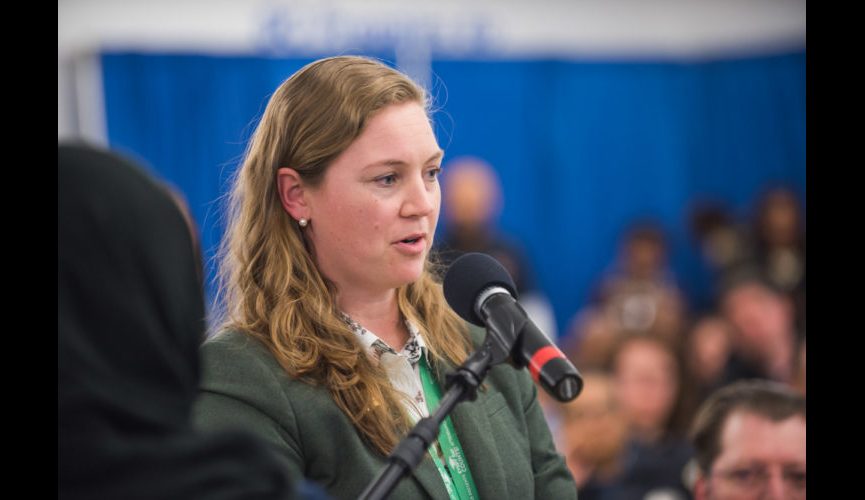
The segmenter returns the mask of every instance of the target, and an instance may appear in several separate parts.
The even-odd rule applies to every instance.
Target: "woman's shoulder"
[[[238,367],[254,367],[267,371],[283,371],[276,359],[267,347],[260,341],[251,335],[235,330],[226,330],[206,339],[200,348],[200,354],[204,367],[230,369],[234,372],[238,372]]]
[[[217,407],[216,413],[236,413],[243,409],[262,413],[285,425],[287,420],[293,419],[298,410],[297,403],[303,401],[303,407],[322,410],[333,405],[326,388],[292,377],[263,343],[251,335],[236,331],[226,331],[207,339],[201,346],[201,374],[199,407]]]
[[[211,336],[204,341],[201,346],[202,356],[225,355],[237,355],[264,358],[271,354],[261,341],[255,338],[251,335],[237,330],[223,330]]]
[[[311,389],[310,385],[290,376],[269,349],[260,340],[249,334],[234,330],[226,330],[207,339],[201,346],[200,351],[202,367],[202,389],[215,389],[262,393],[270,395],[277,393],[287,394],[299,391],[305,392]]]

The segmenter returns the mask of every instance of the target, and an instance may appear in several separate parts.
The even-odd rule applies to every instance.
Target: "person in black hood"
[[[198,347],[205,337],[205,313],[199,257],[193,246],[193,233],[166,188],[135,163],[116,154],[87,145],[59,143],[58,148],[58,305],[58,425],[59,429],[58,498],[149,498],[293,498],[297,495],[278,456],[264,443],[242,433],[205,434],[192,429],[189,415],[197,393],[199,378]]]

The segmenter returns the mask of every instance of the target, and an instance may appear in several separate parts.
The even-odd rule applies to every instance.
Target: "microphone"
[[[449,305],[460,317],[473,324],[486,327],[493,340],[509,351],[513,364],[519,368],[528,367],[532,377],[546,392],[559,401],[564,402],[576,399],[583,387],[583,381],[579,373],[566,357],[532,321],[524,310],[516,301],[517,293],[515,284],[506,269],[497,261],[488,255],[480,253],[467,253],[456,259],[446,273],[443,283],[444,295]]]

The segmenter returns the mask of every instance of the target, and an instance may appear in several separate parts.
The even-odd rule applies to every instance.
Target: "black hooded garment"
[[[199,379],[198,349],[206,329],[199,256],[194,252],[190,230],[168,192],[139,166],[113,153],[82,145],[58,144],[58,282],[58,352],[59,498],[117,499],[290,498],[293,492],[277,455],[267,445],[241,433],[203,434],[192,429],[190,415]]]

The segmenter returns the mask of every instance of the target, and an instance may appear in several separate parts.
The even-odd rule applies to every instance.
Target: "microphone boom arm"
[[[377,500],[386,498],[402,477],[411,472],[421,460],[429,447],[437,437],[440,425],[456,405],[463,401],[474,401],[477,396],[477,389],[488,372],[491,365],[503,362],[509,355],[510,349],[493,340],[488,328],[488,333],[481,347],[466,360],[456,371],[446,375],[446,392],[439,402],[439,406],[431,416],[420,419],[408,434],[388,457],[388,463],[358,497],[363,500]],[[494,362],[495,358],[501,361]]]
[[[439,426],[455,406],[462,401],[474,401],[477,396],[477,390],[491,366],[507,361],[521,332],[527,323],[527,317],[523,310],[523,314],[497,315],[488,318],[487,333],[481,346],[457,370],[446,375],[445,394],[441,399],[438,407],[432,415],[421,419],[388,457],[388,464],[358,497],[363,500],[377,500],[386,498],[402,477],[415,468],[438,435]],[[483,314],[485,304],[506,298],[493,288],[490,297],[479,306]]]

